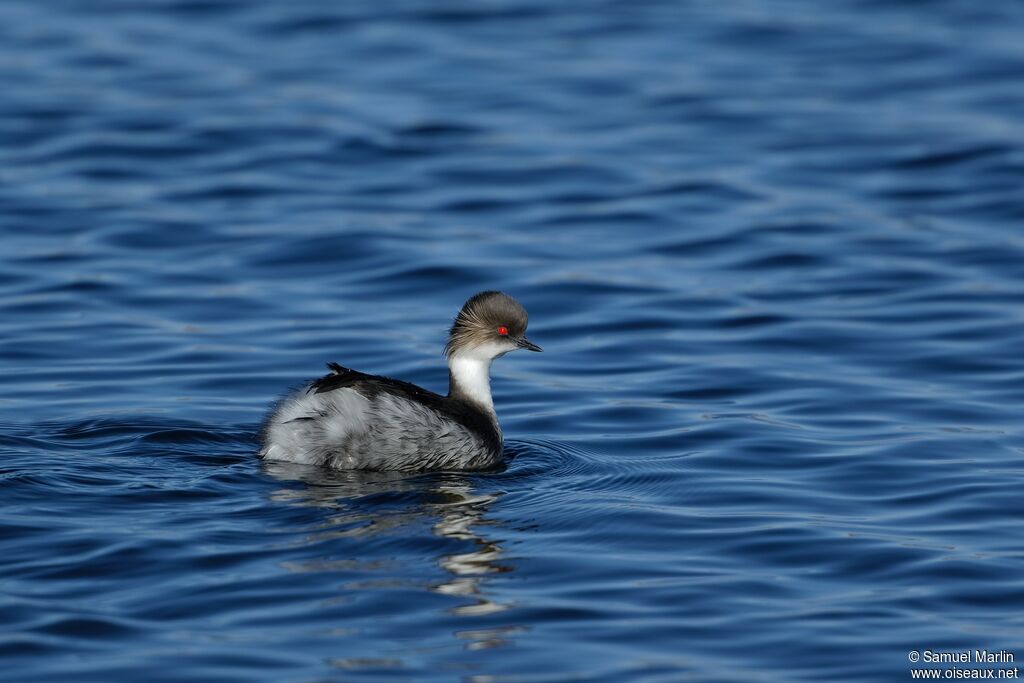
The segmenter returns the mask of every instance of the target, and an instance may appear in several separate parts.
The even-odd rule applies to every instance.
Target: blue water
[[[532,0],[355,2],[187,0],[4,1],[0,6],[0,648],[4,681],[609,681],[910,681],[909,651],[986,648],[1024,654],[1024,14],[1019,3],[958,1],[536,2]],[[331,361],[445,390],[444,333],[459,305],[476,290],[506,289],[526,305],[542,354],[512,354],[495,363],[493,387],[511,461],[504,473],[405,476],[342,473],[257,461],[255,432],[268,405]]]

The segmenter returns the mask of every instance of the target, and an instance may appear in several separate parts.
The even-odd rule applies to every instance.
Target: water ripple
[[[907,651],[1018,648],[1022,630],[1021,431],[1024,258],[1020,13],[1012,4],[843,0],[811,10],[804,2],[696,4],[606,1],[595,7],[510,0],[479,4],[400,2],[384,5],[176,0],[31,3],[0,3],[0,359],[0,449],[1,655],[20,681],[395,680],[881,681],[907,677]],[[477,289],[508,289],[530,308],[530,334],[546,352],[498,360],[492,382],[509,460],[503,471],[415,475],[338,472],[256,460],[257,427],[270,403],[333,360],[445,391],[444,334],[457,305]]]

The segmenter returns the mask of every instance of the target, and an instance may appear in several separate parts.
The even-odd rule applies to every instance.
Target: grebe
[[[445,397],[404,381],[366,374],[329,362],[331,373],[314,381],[278,403],[262,427],[261,458],[327,466],[338,469],[418,471],[490,469],[503,461],[502,437],[490,391],[489,371],[492,360],[516,349],[542,351],[525,337],[528,319],[527,312],[515,299],[501,292],[487,291],[471,296],[455,318],[444,350],[449,366],[449,393]]]

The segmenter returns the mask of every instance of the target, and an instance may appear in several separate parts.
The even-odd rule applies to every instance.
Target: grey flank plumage
[[[264,447],[260,455],[267,459],[286,460],[341,469],[415,471],[491,469],[501,464],[502,452],[501,434],[496,423],[463,403],[437,395],[411,384],[388,378],[368,375],[332,364],[333,373],[314,381],[280,404],[264,425]]]

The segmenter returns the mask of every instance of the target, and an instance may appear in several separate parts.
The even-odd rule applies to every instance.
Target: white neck
[[[451,357],[448,364],[453,384],[457,384],[459,389],[464,397],[473,401],[494,415],[494,410],[489,381],[489,370],[493,358],[471,355],[458,354]]]
[[[453,385],[450,389],[450,395],[456,384],[462,397],[476,403],[490,413],[496,421],[489,381],[489,371],[492,361],[515,348],[514,344],[503,340],[499,342],[492,342],[460,349],[451,356],[448,363]]]

